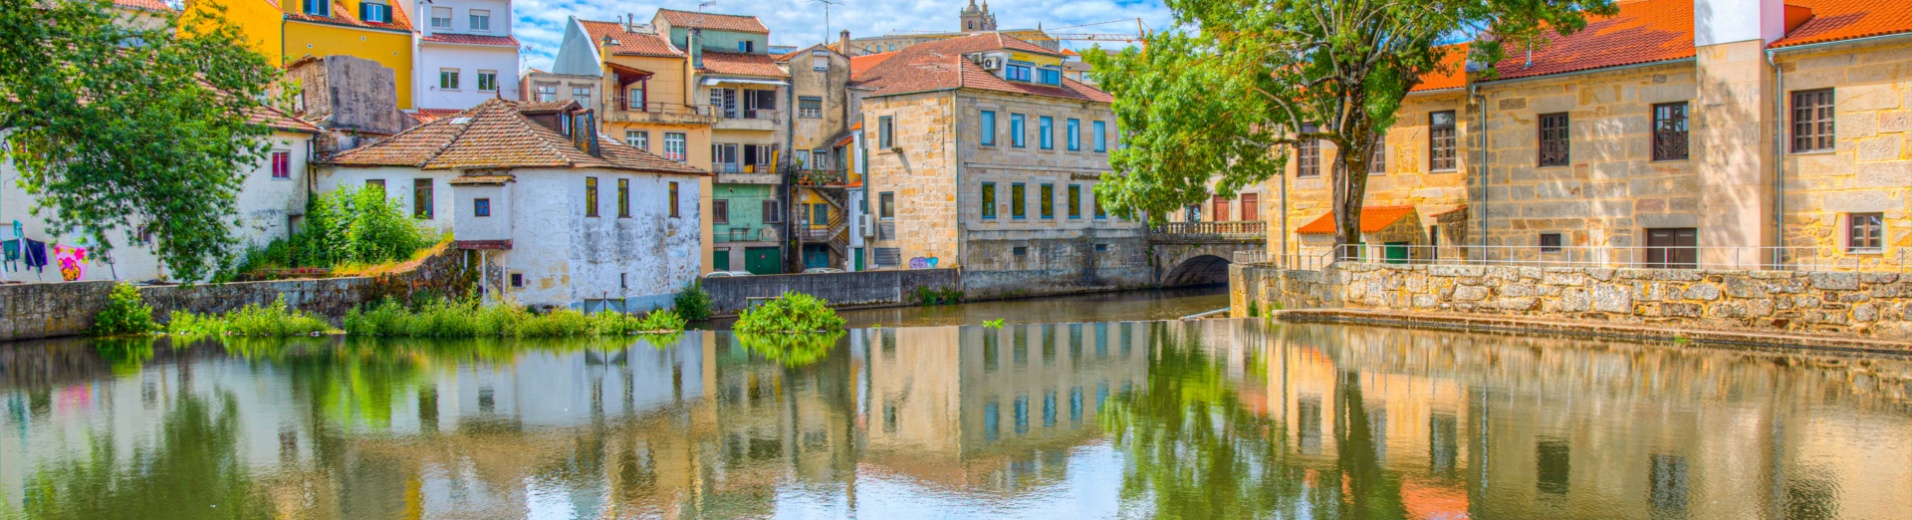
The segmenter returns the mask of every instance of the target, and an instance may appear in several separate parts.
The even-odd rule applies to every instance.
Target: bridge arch
[[[1229,266],[1233,263],[1224,256],[1203,252],[1199,254],[1193,254],[1165,268],[1160,284],[1163,288],[1221,284],[1228,283]]]

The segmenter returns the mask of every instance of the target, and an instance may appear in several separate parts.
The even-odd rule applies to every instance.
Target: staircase
[[[812,241],[826,243],[832,252],[832,265],[841,265],[847,257],[849,236],[848,224],[847,191],[839,187],[807,187],[810,191],[829,204],[832,208],[830,221],[826,224],[826,228],[819,233],[809,237]]]

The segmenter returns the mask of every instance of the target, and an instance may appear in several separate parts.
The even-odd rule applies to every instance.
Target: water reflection
[[[1677,348],[1604,342],[1335,326],[1270,326],[1253,320],[1183,323],[1099,323],[856,330],[796,355],[774,355],[729,334],[691,333],[654,344],[640,340],[369,342],[328,338],[281,342],[23,343],[0,351],[0,517],[573,518],[808,516],[916,517],[934,511],[957,517],[1394,518],[1903,518],[1912,507],[1912,365],[1907,360]]]

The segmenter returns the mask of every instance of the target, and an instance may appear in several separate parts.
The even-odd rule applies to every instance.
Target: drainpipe
[[[960,126],[957,116],[960,112],[960,85],[957,90],[950,91],[951,101],[950,105],[949,130],[954,147],[951,156],[955,162],[956,200],[956,209],[955,222],[957,234],[956,265],[959,269],[967,265],[966,258],[968,249],[966,245],[966,223],[962,217],[966,188],[963,180],[965,167],[961,152],[962,148]],[[966,282],[959,282],[960,289],[966,291]]]
[[[1476,148],[1476,167],[1482,187],[1480,210],[1480,232],[1477,240],[1481,250],[1481,260],[1486,261],[1488,238],[1488,211],[1491,200],[1490,181],[1486,159],[1489,137],[1487,130],[1488,122],[1488,106],[1486,96],[1480,93],[1478,84],[1469,84],[1470,97],[1477,103],[1479,125],[1469,133],[1478,132],[1480,142]]]
[[[1765,53],[1768,65],[1772,67],[1775,73],[1774,112],[1774,181],[1774,212],[1773,217],[1774,243],[1775,247],[1770,264],[1776,268],[1784,261],[1784,227],[1783,223],[1785,211],[1784,186],[1784,172],[1785,118],[1785,92],[1783,71],[1775,62],[1776,49],[1767,49]]]

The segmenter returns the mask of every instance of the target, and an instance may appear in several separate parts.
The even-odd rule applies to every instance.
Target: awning
[[[790,83],[781,80],[765,79],[734,78],[708,77],[704,79],[703,84],[708,86],[726,83],[737,84],[747,84],[786,86]]]

